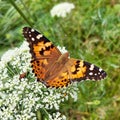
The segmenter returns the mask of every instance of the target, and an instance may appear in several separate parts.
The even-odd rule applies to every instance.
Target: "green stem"
[[[36,114],[37,116],[37,120],[49,120],[49,115],[45,108],[41,108],[41,110],[37,110]]]
[[[33,26],[31,22],[30,23],[29,19],[27,19],[27,18],[19,8],[16,4],[17,3],[13,2],[13,0],[9,0],[9,1],[14,7],[18,12],[24,19],[31,27]]]
[[[29,16],[29,17],[33,18],[32,17],[30,13],[29,10],[26,6],[22,0],[20,0],[25,9]]]
[[[42,116],[40,111],[38,109],[37,111],[37,120],[42,120]]]

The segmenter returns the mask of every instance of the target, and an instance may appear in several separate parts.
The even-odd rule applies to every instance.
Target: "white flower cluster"
[[[64,17],[62,18],[66,17],[67,13],[70,13],[72,9],[76,8],[75,7],[73,3],[72,3],[65,2],[61,3],[57,5],[56,5],[52,8],[50,12],[52,17],[56,16],[59,17]]]
[[[55,113],[54,113],[51,115],[49,115],[49,119],[52,120],[66,120],[66,116],[62,115],[61,117],[61,113],[57,112]]]
[[[60,103],[65,101],[66,99],[67,101],[70,95],[74,100],[77,100],[77,85],[75,84],[71,85],[66,88],[58,89],[46,88],[41,82],[37,82],[35,79],[34,75],[30,66],[31,55],[29,54],[29,50],[27,42],[23,42],[23,43],[20,48],[15,48],[14,50],[10,50],[5,53],[2,57],[0,63],[0,120],[9,120],[7,119],[14,120],[12,119],[19,120],[23,120],[30,119],[34,120],[38,119],[36,113],[42,109],[46,110],[48,116],[50,120],[65,120],[66,118],[65,116],[60,114],[59,112],[53,113],[48,112],[48,111],[53,109],[58,111],[59,109]],[[20,75],[25,72],[27,75],[20,79]],[[62,51],[65,51],[64,47]]]

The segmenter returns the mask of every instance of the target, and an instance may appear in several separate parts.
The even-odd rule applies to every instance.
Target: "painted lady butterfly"
[[[23,30],[23,34],[24,36],[27,40],[29,44],[30,50],[32,57],[31,63],[33,71],[34,72],[37,79],[39,81],[46,85],[48,87],[53,87],[58,88],[67,86],[70,83],[76,81],[80,82],[80,81],[89,79],[90,80],[100,80],[105,78],[107,74],[106,73],[105,71],[98,67],[90,63],[86,62],[85,61],[72,58],[68,58],[69,55],[68,52],[61,54],[57,47],[56,47],[43,35],[37,31],[33,29],[28,27],[24,27]]]

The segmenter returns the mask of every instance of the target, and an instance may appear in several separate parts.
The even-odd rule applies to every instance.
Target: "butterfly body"
[[[105,78],[106,76],[106,72],[100,68],[90,63],[86,62],[82,60],[78,60],[73,58],[69,58],[69,53],[67,52],[63,54],[58,50],[58,48],[53,45],[47,38],[37,31],[33,29],[28,27],[24,27],[23,30],[23,34],[24,36],[27,40],[29,44],[30,50],[30,52],[32,56],[31,64],[32,66],[33,72],[37,78],[37,80],[41,82],[47,86],[48,87],[54,87],[56,88],[65,87],[72,82],[76,81],[80,82],[80,81],[89,79],[92,80],[100,80]]]

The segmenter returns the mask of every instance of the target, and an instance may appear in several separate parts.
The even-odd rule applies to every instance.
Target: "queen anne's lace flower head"
[[[46,88],[41,82],[37,82],[35,79],[34,74],[32,74],[32,70],[30,66],[31,55],[29,54],[29,50],[27,42],[23,42],[23,44],[18,48],[13,49],[15,50],[10,50],[3,55],[0,62],[0,112],[0,120],[9,120],[7,119],[14,120],[25,120],[29,119],[36,120],[37,118],[36,113],[41,111],[40,110],[40,109],[44,109],[47,113],[50,120],[64,120],[67,118],[59,112],[51,113],[46,111],[49,110],[53,109],[59,111],[59,107],[60,103],[65,101],[66,99],[67,101],[70,95],[74,100],[77,100],[77,96],[76,91],[78,90],[75,84],[71,85],[66,88],[58,89],[54,89]],[[21,74],[24,73],[28,74],[28,75],[20,79],[20,74]],[[67,51],[65,49],[65,48],[60,48],[61,52]]]
[[[72,3],[65,2],[61,3],[57,5],[56,5],[52,8],[50,12],[52,17],[56,16],[59,17],[66,17],[67,13],[70,13],[72,9],[76,8],[75,7],[73,3]]]

